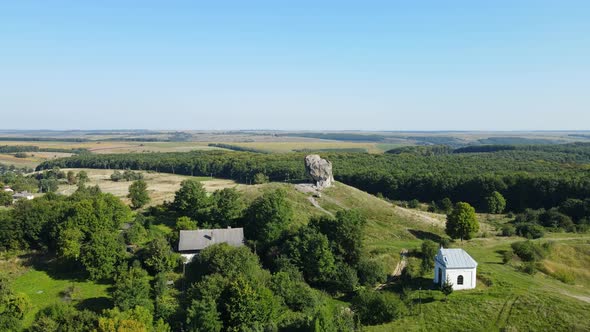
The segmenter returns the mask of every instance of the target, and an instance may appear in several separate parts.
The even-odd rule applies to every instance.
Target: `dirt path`
[[[321,211],[333,217],[334,217],[334,214],[320,206],[320,205],[317,201],[313,196],[310,196],[306,198],[310,201],[312,205]]]
[[[444,217],[436,214],[417,210],[395,206],[395,210],[400,216],[405,217],[409,219],[418,221],[430,224],[441,227],[445,227],[445,222]]]
[[[392,275],[395,277],[398,276],[400,276],[404,268],[406,267],[407,263],[408,250],[406,249],[402,249],[400,253],[401,260],[400,261],[396,266]]]
[[[402,249],[400,252],[400,261],[396,266],[392,274],[392,277],[399,277],[404,269],[407,265],[407,261],[408,251],[407,249]],[[387,286],[388,282],[381,284],[376,287],[376,290],[380,290]]]
[[[570,293],[563,291],[561,293],[570,297],[572,297],[585,302],[590,303],[590,297],[588,296],[574,295]]]
[[[505,302],[502,308],[498,314],[497,318],[495,322],[495,326],[500,329],[504,329],[506,326],[512,313],[512,309],[513,309],[515,303],[518,301],[519,297],[515,295],[513,295],[508,298]]]

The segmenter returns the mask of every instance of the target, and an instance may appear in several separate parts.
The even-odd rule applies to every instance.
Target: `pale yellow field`
[[[231,180],[218,179],[205,177],[194,177],[170,174],[150,172],[142,172],[146,181],[148,186],[148,190],[151,200],[149,206],[161,204],[165,201],[172,201],[174,198],[174,194],[180,187],[180,183],[184,180],[190,178],[199,179],[209,193],[224,188],[241,186]],[[110,193],[120,198],[127,203],[130,203],[127,198],[128,188],[132,182],[130,181],[124,181],[114,182],[109,179],[114,170],[94,169],[61,169],[66,172],[72,170],[77,173],[82,170],[86,171],[90,179],[87,185],[92,186],[98,185],[103,192]],[[77,189],[76,185],[59,185],[58,193],[68,195],[73,193]]]
[[[378,143],[364,143],[336,141],[325,141],[319,142],[315,141],[302,141],[298,142],[244,142],[228,143],[228,144],[273,152],[288,152],[305,149],[310,150],[339,149],[363,149],[370,153],[381,153],[384,151],[378,147]]]

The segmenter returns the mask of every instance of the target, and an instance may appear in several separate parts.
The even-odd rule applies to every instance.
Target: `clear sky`
[[[126,128],[165,129],[454,130],[590,130],[590,1],[497,0],[439,1],[335,1],[307,0],[173,1],[124,0],[110,1],[50,1],[0,0],[0,129],[93,129]]]

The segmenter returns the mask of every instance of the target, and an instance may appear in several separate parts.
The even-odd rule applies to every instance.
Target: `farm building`
[[[8,192],[11,193],[15,191],[9,186],[4,186],[3,189],[4,192]]]
[[[30,200],[34,199],[34,195],[31,193],[24,191],[23,192],[19,192],[12,195],[13,200],[16,201],[22,199]]]
[[[465,251],[462,249],[446,249],[441,246],[435,258],[435,264],[434,283],[441,284],[448,280],[453,286],[453,290],[457,290],[472,289],[476,287],[476,272],[478,263]]]
[[[178,250],[183,258],[184,256],[186,262],[190,262],[200,251],[214,244],[222,243],[226,243],[232,246],[242,246],[244,242],[243,228],[227,228],[225,229],[211,229],[189,230],[180,230]]]

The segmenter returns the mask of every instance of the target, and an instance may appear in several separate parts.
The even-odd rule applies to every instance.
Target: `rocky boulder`
[[[309,155],[305,157],[305,164],[306,170],[309,175],[315,183],[317,189],[322,189],[331,186],[334,180],[332,170],[332,163],[326,159],[322,159],[319,155]]]

